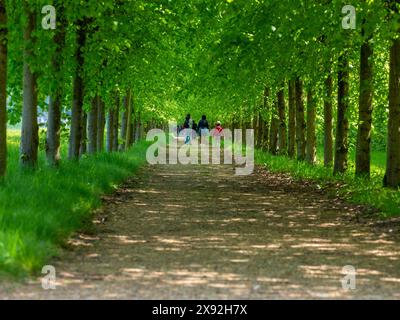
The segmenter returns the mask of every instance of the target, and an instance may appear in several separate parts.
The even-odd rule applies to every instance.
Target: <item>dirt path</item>
[[[130,180],[112,197],[105,199],[105,206],[99,214],[94,235],[80,235],[71,241],[73,248],[64,251],[60,258],[52,262],[57,272],[57,289],[46,291],[41,288],[40,279],[17,285],[3,285],[0,289],[0,298],[6,298],[139,299],[225,299],[336,298],[400,298],[400,240],[391,233],[354,221],[360,209],[329,198],[312,186],[294,182],[289,178],[259,169],[251,176],[235,177],[232,166],[169,166],[145,167],[138,176]],[[357,269],[356,290],[348,292],[341,287],[342,267],[351,264]]]

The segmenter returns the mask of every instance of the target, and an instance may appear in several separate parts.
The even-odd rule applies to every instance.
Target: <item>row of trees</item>
[[[400,186],[399,80],[399,4],[395,0],[351,1],[356,10],[356,29],[342,29],[343,7],[348,4],[341,0],[308,1],[264,0],[140,1],[117,0],[95,1],[44,1],[2,0],[1,5],[1,45],[0,172],[4,175],[6,147],[5,142],[6,87],[8,91],[8,115],[12,123],[22,121],[21,162],[23,166],[35,166],[38,148],[37,105],[48,112],[46,148],[49,163],[56,165],[59,161],[60,129],[66,118],[70,123],[69,158],[76,160],[84,153],[102,149],[104,128],[107,122],[107,148],[115,151],[118,145],[128,146],[132,140],[134,122],[141,122],[164,123],[168,120],[178,120],[189,112],[197,119],[203,114],[233,126],[255,126],[258,146],[315,164],[317,144],[324,143],[324,164],[332,167],[335,175],[347,171],[349,150],[355,148],[356,175],[370,176],[371,148],[387,150],[387,170],[384,182],[388,187]],[[44,30],[41,26],[41,7],[53,3],[57,12],[56,30]]]
[[[203,67],[208,69],[209,85],[204,87],[205,81],[201,78],[201,86],[194,82],[201,94],[207,97],[217,95],[232,106],[231,113],[227,118],[226,105],[215,112],[229,123],[240,123],[246,127],[251,121],[256,129],[257,144],[271,152],[283,154],[315,164],[317,143],[324,143],[324,165],[333,167],[333,174],[342,174],[348,170],[349,149],[355,148],[355,175],[370,177],[371,148],[387,149],[387,164],[384,185],[396,188],[400,185],[400,142],[399,41],[399,3],[395,1],[352,1],[356,11],[356,29],[344,29],[341,21],[346,18],[341,9],[348,3],[339,0],[325,1],[237,1],[215,5],[213,18],[208,18],[208,25],[217,26],[208,36],[202,45],[211,49],[205,54],[199,51],[199,60],[204,59]]]
[[[377,32],[376,28],[368,24],[369,18],[378,11],[376,6],[364,8],[360,33],[361,43],[359,47],[359,80],[353,83],[350,79],[350,50],[357,46],[350,46],[347,33],[352,32],[347,30],[342,31],[346,43],[343,49],[337,56],[336,72],[337,76],[337,102],[335,139],[333,139],[333,80],[334,74],[332,59],[325,70],[324,93],[322,97],[323,105],[324,166],[331,166],[333,161],[333,174],[344,173],[348,167],[349,141],[349,111],[351,107],[350,92],[350,85],[358,82],[358,107],[357,114],[358,120],[355,153],[355,175],[369,177],[370,173],[374,83],[374,38]],[[286,143],[285,105],[283,87],[277,89],[277,95],[271,111],[269,151],[273,153],[284,153],[293,158],[297,152],[297,159],[301,161],[305,160],[311,164],[315,164],[317,144],[316,133],[316,101],[315,88],[316,84],[308,79],[306,98],[306,111],[303,100],[303,77],[307,79],[308,75],[302,77],[296,72],[288,82],[289,109],[288,148]],[[391,15],[396,27],[395,33],[390,33],[389,79],[388,101],[387,164],[384,186],[400,187],[400,83],[399,72],[400,68],[399,35],[399,7],[397,3],[388,1],[385,7],[379,8],[387,11],[386,22]],[[323,45],[326,43],[326,34],[320,32],[315,39]],[[262,145],[268,144],[268,138],[257,142]],[[262,127],[267,128],[267,123]]]
[[[0,177],[5,177],[7,165],[7,121],[21,124],[20,163],[22,167],[33,168],[37,167],[39,144],[39,128],[38,117],[41,112],[47,115],[45,147],[48,164],[57,167],[61,159],[61,136],[64,129],[69,132],[68,159],[77,161],[85,152],[90,154],[104,150],[111,151],[128,149],[141,134],[142,113],[140,106],[136,107],[133,88],[140,89],[143,84],[137,76],[139,65],[137,61],[149,57],[144,41],[154,41],[150,32],[143,32],[140,25],[157,6],[150,3],[148,12],[144,12],[144,2],[116,1],[104,1],[100,4],[96,1],[71,1],[55,0],[50,2],[55,8],[55,12],[47,11],[42,12],[42,8],[48,5],[49,1],[14,1],[0,0]],[[47,28],[53,19],[57,20],[54,28]],[[105,125],[108,133],[105,138]],[[133,14],[142,11],[141,15]],[[152,31],[157,32],[156,26]]]

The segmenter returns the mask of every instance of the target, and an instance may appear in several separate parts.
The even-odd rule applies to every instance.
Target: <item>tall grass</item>
[[[42,151],[37,171],[21,170],[18,165],[19,136],[18,132],[10,130],[9,135],[9,164],[7,177],[0,187],[0,273],[8,273],[19,276],[27,274],[42,267],[49,257],[57,254],[59,246],[73,232],[82,227],[86,219],[90,218],[91,211],[100,205],[100,195],[111,191],[126,178],[134,173],[145,161],[147,143],[141,142],[125,153],[102,153],[81,159],[80,163],[64,161],[58,169],[48,168]],[[63,153],[65,158],[67,146],[63,144]]]
[[[377,151],[372,152],[371,159],[371,178],[369,179],[355,177],[354,152],[350,152],[349,170],[343,175],[332,176],[333,168],[325,168],[322,163],[323,161],[323,148],[318,148],[317,155],[318,163],[313,166],[306,163],[290,159],[285,156],[272,156],[271,154],[258,150],[255,155],[256,163],[265,165],[270,170],[274,172],[290,173],[294,178],[301,179],[310,179],[316,181],[322,187],[328,187],[328,190],[336,195],[344,198],[353,203],[370,205],[381,211],[382,216],[388,217],[400,215],[400,190],[394,190],[381,187],[385,170],[385,165],[386,157],[385,152]]]

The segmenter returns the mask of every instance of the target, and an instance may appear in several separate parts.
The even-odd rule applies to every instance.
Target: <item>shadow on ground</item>
[[[96,217],[94,235],[80,234],[71,240],[71,249],[65,251],[57,261],[53,261],[57,271],[57,290],[46,291],[41,288],[40,279],[31,280],[26,284],[4,286],[0,291],[0,297],[7,298],[138,299],[243,299],[376,298],[381,299],[400,298],[399,238],[357,222],[353,219],[362,209],[328,197],[313,187],[293,181],[288,176],[269,173],[259,168],[250,176],[238,177],[234,175],[234,167],[227,165],[206,166],[202,165],[147,166],[137,177],[131,179],[113,195],[104,199],[104,208]],[[342,287],[342,268],[349,264],[356,268],[356,290],[346,292]]]

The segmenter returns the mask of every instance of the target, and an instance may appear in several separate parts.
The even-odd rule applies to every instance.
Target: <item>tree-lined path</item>
[[[228,298],[232,299],[301,298],[400,298],[400,264],[399,239],[393,235],[399,231],[369,224],[364,217],[365,210],[330,198],[312,184],[295,182],[287,176],[274,174],[258,167],[251,176],[236,177],[232,166],[174,165],[146,166],[133,178],[128,181],[113,195],[104,198],[104,207],[96,214],[94,232],[76,235],[57,260],[49,262],[55,265],[57,273],[57,290],[43,291],[39,278],[24,284],[7,284],[0,289],[0,298],[87,298],[208,299]],[[356,291],[345,292],[341,287],[342,268],[346,265],[353,265],[357,270]]]
[[[196,128],[205,115],[211,129],[220,123],[224,130],[253,129],[256,153],[271,170],[337,187],[337,194],[347,201],[375,208],[380,214],[366,219],[367,207],[357,209],[327,198],[314,188],[290,181],[278,175],[258,173],[250,177],[235,179],[225,167],[165,167],[144,169],[136,182],[121,189],[125,201],[113,196],[104,203],[109,217],[99,225],[95,234],[77,242],[74,250],[63,255],[57,268],[61,285],[52,295],[91,294],[92,287],[103,295],[109,290],[97,286],[120,283],[121,289],[110,291],[118,296],[159,296],[163,291],[184,296],[287,296],[312,297],[349,297],[338,288],[341,268],[349,263],[356,267],[360,278],[355,296],[392,296],[398,283],[396,274],[397,252],[394,237],[400,235],[392,220],[400,218],[400,2],[396,0],[375,1],[239,0],[36,0],[0,0],[0,276],[31,276],[50,263],[54,254],[82,225],[99,202],[101,195],[112,191],[144,164],[147,145],[143,140],[151,129]],[[147,286],[145,291],[132,289],[132,284]],[[48,295],[42,291],[35,292],[36,282],[31,294]],[[371,227],[358,221],[371,221]],[[147,282],[155,283],[149,291]],[[82,284],[73,281],[87,278]]]

